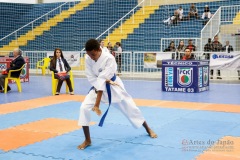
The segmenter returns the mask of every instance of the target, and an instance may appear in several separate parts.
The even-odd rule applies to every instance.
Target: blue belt
[[[105,119],[107,115],[109,108],[111,104],[111,91],[110,84],[108,83],[106,83],[106,87],[107,91],[109,104],[108,108],[105,112],[100,120],[99,124],[97,125],[101,127],[102,127]],[[116,79],[116,75],[114,73],[114,76],[110,79],[113,81],[117,80]],[[91,90],[95,87],[91,87],[90,91]]]

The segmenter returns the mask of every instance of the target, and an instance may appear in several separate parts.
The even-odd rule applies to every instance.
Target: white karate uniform
[[[108,97],[106,87],[106,79],[110,80],[116,73],[117,69],[117,65],[115,59],[112,54],[106,52],[102,52],[100,58],[96,62],[86,55],[86,75],[91,85],[97,90],[102,90],[103,92],[101,102],[108,103]],[[110,85],[111,91],[112,102],[111,107],[115,107],[121,111],[128,119],[135,128],[141,127],[145,120],[141,113],[140,109],[136,105],[131,96],[127,93],[121,80],[117,75],[115,82],[121,86],[116,86]],[[80,108],[80,114],[78,124],[82,126],[89,126],[91,120],[90,113],[95,103],[97,96],[94,89],[92,89],[85,98]],[[111,112],[107,113],[111,115]]]

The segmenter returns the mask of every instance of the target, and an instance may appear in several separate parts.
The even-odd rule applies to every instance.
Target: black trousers
[[[73,92],[73,90],[70,78],[69,78],[65,80],[69,88],[69,91],[72,92]],[[56,92],[60,92],[61,87],[64,80],[62,80],[58,79],[58,83]]]
[[[119,55],[115,57],[118,68],[118,72],[121,73],[121,55]]]

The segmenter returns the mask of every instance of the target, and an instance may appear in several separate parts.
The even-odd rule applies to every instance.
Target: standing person
[[[114,56],[116,56],[112,54],[114,54],[114,50],[111,42],[108,42],[107,48],[112,55]]]
[[[1,70],[4,71],[10,72],[8,71],[12,70],[16,70],[21,68],[25,63],[25,61],[23,57],[22,56],[22,51],[18,48],[17,48],[13,50],[13,54],[14,58],[10,64],[10,67],[6,69]],[[5,74],[1,74],[0,77],[0,92],[4,93],[4,90],[1,88],[4,88],[5,80],[5,78],[9,75]],[[17,77],[16,78],[20,76],[21,72],[22,71],[16,71],[18,72],[14,72],[10,75],[13,77]],[[11,89],[9,85],[7,87],[7,91],[10,91]]]
[[[84,149],[90,145],[91,145],[91,141],[89,127],[91,119],[90,118],[90,113],[92,109],[96,114],[100,116],[101,114],[100,106],[100,102],[107,103],[111,104],[111,103],[125,115],[134,127],[138,128],[142,126],[144,127],[151,138],[157,138],[157,136],[148,126],[146,122],[139,109],[134,102],[131,96],[127,93],[121,80],[116,74],[117,66],[115,59],[112,55],[102,51],[97,40],[91,39],[86,42],[85,47],[87,53],[86,60],[86,75],[91,85],[93,86],[84,100],[80,108],[80,115],[78,124],[82,126],[85,137],[85,141],[82,144],[78,146],[78,149]],[[103,123],[102,118],[99,125]],[[104,115],[106,116],[107,111]]]
[[[206,52],[204,53],[206,57],[204,58],[206,59],[210,59],[210,53],[206,53],[207,52],[212,52],[212,43],[211,38],[208,38],[208,42],[209,43],[205,44],[204,48],[204,52]]]
[[[111,53],[110,52],[107,47],[104,46],[104,40],[99,40],[100,46],[103,51],[104,49],[104,53],[105,52]]]
[[[229,53],[234,51],[232,46],[230,45],[229,41],[226,41],[226,44],[222,49],[223,52]]]
[[[58,78],[58,83],[55,96],[56,95],[59,95],[62,84],[65,79],[66,81],[71,95],[74,95],[72,86],[71,82],[70,77],[68,74],[68,73],[71,69],[67,61],[64,57],[61,49],[60,48],[56,48],[54,52],[54,55],[50,63],[50,70],[54,72],[54,76],[57,80]],[[64,75],[63,77],[60,75]]]
[[[217,35],[214,37],[214,41],[212,43],[212,51],[217,52],[221,52],[222,50],[222,44],[218,41],[218,37]]]
[[[121,73],[121,65],[122,51],[121,43],[120,42],[116,42],[116,46],[117,50],[115,52],[115,57],[118,67],[118,73]]]

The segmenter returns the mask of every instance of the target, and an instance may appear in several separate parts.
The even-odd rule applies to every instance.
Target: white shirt
[[[118,47],[116,52],[115,55],[116,56],[121,55],[122,52],[122,48],[120,47]]]
[[[100,49],[101,48],[103,52],[108,52],[110,55],[110,51],[106,48],[108,47],[103,47],[103,49],[100,45]]]
[[[62,67],[62,71],[60,71],[59,59],[57,57],[56,62],[56,70],[59,72],[66,72],[63,61],[62,60],[60,56],[60,60]]]
[[[101,55],[96,62],[93,60],[87,55],[86,56],[86,75],[90,84],[96,88],[96,90],[102,90],[103,92],[102,98],[101,101],[105,103],[108,103],[108,97],[106,89],[106,80],[110,80],[116,73],[117,69],[117,65],[115,59],[113,55],[108,53],[109,52],[102,52]],[[124,86],[120,78],[117,75],[115,82],[121,86],[115,86],[111,85],[110,89],[111,87],[112,102],[120,102],[123,98],[123,96],[129,96],[127,92],[125,91]]]
[[[228,50],[229,46],[226,46],[226,51],[228,54]]]

